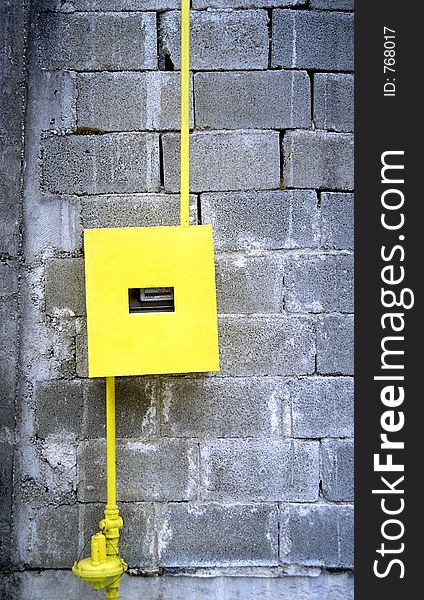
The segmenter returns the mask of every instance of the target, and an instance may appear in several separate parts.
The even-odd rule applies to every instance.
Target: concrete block
[[[22,124],[24,116],[25,70],[26,16],[27,8],[22,4],[3,2],[0,7],[0,38],[4,49],[0,58],[0,87],[1,91],[0,132],[1,145],[0,156],[0,252],[14,257],[18,254],[21,234],[19,230],[21,195],[21,176]]]
[[[44,570],[48,564],[50,569],[68,569],[77,558],[78,538],[78,505],[53,504],[46,506],[35,506],[23,503],[19,509],[20,549],[20,559],[25,566],[34,569],[39,568]]]
[[[283,404],[281,380],[269,378],[250,378],[167,378],[162,381],[161,390],[161,431],[164,436],[212,438],[231,437],[237,438],[252,437],[272,437],[281,435],[281,409]]]
[[[80,11],[97,11],[101,12],[126,11],[143,11],[158,10],[175,9],[180,8],[180,0],[71,0],[75,10]]]
[[[157,59],[156,16],[154,12],[129,12],[116,14],[70,13],[46,12],[40,14],[37,23],[37,38],[38,60],[41,67],[49,70],[100,71],[157,69]]]
[[[319,236],[319,214],[316,193],[309,190],[253,192],[238,192],[201,195],[202,223],[212,223],[216,250],[263,250],[289,248],[317,248]]]
[[[354,125],[354,80],[353,75],[347,74],[321,73],[316,73],[314,76],[314,97],[313,101],[314,111],[314,121],[317,128],[343,132],[352,132]]]
[[[133,577],[125,573],[121,579],[120,590],[126,600],[139,600],[145,598],[156,600],[207,600],[222,598],[226,600],[256,600],[260,598],[264,600],[321,600],[325,598],[329,600],[354,600],[354,575],[348,572],[336,573],[323,571],[318,575],[311,576],[305,575],[276,577],[262,576],[258,574],[241,576],[217,575],[209,576],[193,573],[188,576],[176,576],[172,574],[165,574],[159,577]],[[42,570],[36,571],[15,572],[11,574],[4,574],[2,582],[4,590],[3,600],[16,600],[13,594],[19,589],[22,598],[29,600],[45,600],[45,589],[51,590],[52,597],[64,600],[97,600],[98,593],[79,580],[69,571]]]
[[[339,568],[353,568],[353,506],[316,504],[318,505],[289,505],[281,509],[280,534],[280,559],[283,564],[295,564],[309,566],[319,566]]]
[[[354,417],[354,398],[353,379],[348,377],[324,378],[315,377],[289,381],[286,386],[284,395],[286,406],[290,406],[291,424],[291,430],[285,432],[286,435],[297,438],[345,437],[353,435]]]
[[[84,378],[88,377],[88,359],[87,336],[87,325],[86,318],[80,318],[76,320],[75,352],[76,364],[76,373],[78,377]]]
[[[264,502],[277,501],[314,502],[318,500],[319,483],[319,442],[279,441],[281,440],[257,441],[225,440],[201,444],[201,493],[204,500],[225,501],[260,501]]]
[[[208,11],[191,11],[191,69],[196,70],[266,69],[268,65],[268,17],[265,10],[246,10],[234,12]],[[180,69],[180,13],[176,11],[171,11],[159,15],[159,38],[162,55],[167,56],[176,69]]]
[[[338,374],[353,375],[354,326],[353,317],[345,316],[330,316],[319,319],[317,330],[317,371],[321,374]]]
[[[115,194],[111,196],[96,196],[84,197],[81,201],[82,227],[85,229],[107,227],[143,227],[161,225],[178,225],[180,221],[180,199],[179,194],[141,194],[127,195]],[[197,200],[196,196],[190,196],[190,224],[197,224]]]
[[[25,253],[29,260],[37,258],[67,253],[81,252],[83,247],[80,208],[80,198],[73,196],[62,196],[43,194],[39,201],[33,203],[25,225],[26,236],[24,238]]]
[[[314,256],[289,256],[285,262],[285,273],[284,280],[286,288],[286,310],[292,312],[336,312],[353,313],[353,255],[318,255]]]
[[[11,514],[12,508],[13,476],[14,444],[7,440],[2,439],[0,442],[0,454],[1,458],[0,465],[0,505],[2,508],[2,522],[6,523],[10,526],[12,518]]]
[[[120,475],[118,481],[118,499],[123,502],[156,501],[181,501],[193,499],[197,496],[198,468],[197,448],[193,443],[182,440],[165,439],[158,441],[117,441],[117,471]],[[91,440],[80,444],[78,463],[78,498],[84,502],[105,502],[105,444],[103,440]]]
[[[116,133],[105,135],[76,135],[48,138],[43,140],[42,146],[43,152],[42,183],[44,189],[53,193],[66,194],[80,194],[125,193],[149,191],[158,191],[160,186],[159,163],[159,138],[157,134],[147,133]]]
[[[314,369],[315,350],[314,331],[313,323],[308,318],[288,318],[284,317],[276,318],[255,317],[249,318],[229,317],[221,317],[219,325],[221,368],[221,374],[227,376],[296,375],[304,375],[313,373]]]
[[[77,381],[59,380],[50,380],[52,381],[38,382],[35,387],[36,414],[37,428],[37,436],[44,439],[48,436],[55,436],[59,438],[69,435],[78,436],[82,430],[83,422],[83,398],[81,382]]]
[[[331,10],[342,11],[346,10],[347,11],[353,11],[354,7],[354,0],[310,0],[310,7],[313,9]]]
[[[352,14],[313,11],[274,9],[272,23],[273,28],[272,45],[272,67],[311,69],[330,71],[353,71],[353,18]]]
[[[196,115],[196,127],[210,129],[270,129],[307,128],[311,126],[310,95],[310,83],[308,73],[300,71],[258,71],[254,72],[215,72],[197,73],[194,78]]]
[[[153,504],[147,503],[131,502],[133,503],[121,503],[119,507],[120,514],[124,522],[124,527],[120,533],[119,549],[121,555],[130,568],[140,568],[153,570],[154,566],[154,511]],[[104,504],[82,504],[80,510],[80,538],[85,541],[89,540],[93,532],[97,531],[99,520],[103,518]],[[80,552],[83,550],[80,544]]]
[[[216,278],[218,313],[224,314],[281,313],[283,305],[283,269],[281,257],[267,254],[267,256],[246,256],[240,255],[234,256],[222,255],[216,257]]]
[[[271,131],[233,131],[231,132],[201,132],[193,133],[190,138],[191,191],[196,192],[227,190],[266,189],[277,189],[280,184],[279,136],[277,132]],[[170,133],[163,135],[164,179],[165,192],[177,192],[179,188],[179,134]]]
[[[157,419],[158,380],[142,377],[132,377],[130,378],[116,378],[116,435],[120,438],[136,438],[152,436],[158,433]],[[105,437],[105,381],[101,379],[94,379],[83,382],[84,404],[84,422],[82,426],[82,436],[90,438]]]
[[[218,9],[241,8],[269,8],[278,6],[280,7],[303,6],[307,4],[307,0],[193,0],[193,8],[198,9]]]
[[[354,198],[353,194],[346,194],[331,192],[322,192],[321,197],[322,231],[322,247],[330,249],[340,249],[353,250],[354,246]]]
[[[354,449],[352,440],[323,440],[321,443],[321,470],[323,495],[328,501],[344,502],[353,501],[354,491]]]
[[[0,338],[2,341],[2,351],[0,354],[0,426],[4,426],[12,433],[15,426],[15,395],[17,379],[16,374],[18,356],[17,339],[18,331],[17,327],[18,309],[16,297],[13,296],[0,300]]]
[[[221,566],[247,566],[276,565],[278,549],[278,529],[276,507],[272,505],[253,504],[249,505],[227,505],[211,504],[203,505],[171,503],[158,507],[157,521],[159,565],[167,567],[206,566],[214,567]]]
[[[8,298],[17,294],[18,288],[18,265],[16,261],[13,260],[8,262],[0,262],[0,299]]]
[[[46,309],[47,314],[53,315],[58,311],[67,310],[76,315],[82,315],[86,313],[85,300],[85,286],[84,259],[80,258],[54,258],[47,260],[45,268],[45,287]]]
[[[284,165],[283,170],[283,178],[286,187],[344,190],[353,190],[354,142],[352,134],[332,133],[317,131],[288,131],[284,137],[283,144]]]
[[[127,72],[123,73],[90,73],[77,75],[77,122],[78,128],[93,128],[105,131],[170,130],[176,130],[180,128],[180,77],[178,73],[157,71],[144,73]],[[191,128],[194,120],[191,115]]]

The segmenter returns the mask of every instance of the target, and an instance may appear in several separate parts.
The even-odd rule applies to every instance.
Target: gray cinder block
[[[315,344],[314,326],[310,319],[302,317],[285,317],[273,318],[257,317],[243,318],[226,316],[221,318],[219,326],[220,340],[221,371],[223,375],[249,376],[272,375],[305,375],[314,372]]]
[[[122,501],[180,501],[192,499],[197,496],[198,462],[196,445],[185,440],[166,439],[158,441],[149,441],[134,439],[118,442],[117,448],[117,471],[120,475],[117,483],[118,489],[118,498]],[[105,501],[105,440],[91,440],[79,444],[78,465],[79,474],[78,483],[78,497],[82,502]]]
[[[315,502],[318,498],[319,470],[319,442],[279,441],[258,441],[222,440],[201,445],[201,494],[204,499],[218,501],[278,501]]]
[[[326,499],[330,501],[342,502],[353,501],[354,467],[354,449],[352,440],[323,440],[321,443],[321,470],[323,486],[323,494]]]
[[[275,9],[273,13],[272,62],[273,67],[313,69],[331,71],[353,71],[353,38],[354,32],[352,15],[344,13]]]
[[[194,70],[266,69],[268,65],[268,17],[265,10],[246,10],[233,12],[207,11],[191,11],[191,66]],[[163,53],[168,56],[178,70],[180,66],[180,13],[175,11],[162,13],[159,17],[159,38]]]
[[[199,505],[183,503],[162,505],[158,510],[157,523],[159,558],[159,564],[168,567],[179,566],[247,566],[276,565],[278,549],[278,528],[276,507],[272,505],[251,504],[247,505],[225,505],[213,504]]]
[[[212,223],[215,246],[218,250],[260,250],[290,248],[317,248],[319,233],[319,215],[316,192],[309,190],[285,190],[283,191],[254,192],[206,193],[201,195],[202,223]]]
[[[353,385],[353,379],[346,377],[320,378],[314,377],[289,381],[285,389],[284,399],[290,405],[291,423],[291,431],[287,432],[291,436],[299,438],[344,437],[353,435],[354,406]]]
[[[317,369],[320,374],[338,374],[353,375],[353,356],[354,326],[353,317],[345,316],[330,316],[319,319],[317,329]]]
[[[45,12],[40,14],[37,21],[37,35],[38,59],[42,68],[53,70],[57,69],[83,71],[132,70],[157,69],[156,14],[146,12],[131,12],[110,14]]]
[[[264,189],[278,189],[280,181],[279,134],[274,131],[260,131],[205,132],[193,133],[190,137],[191,192],[197,192],[227,190]],[[177,192],[179,188],[179,147],[180,139],[178,134],[171,133],[163,135],[164,177],[165,192]]]
[[[42,142],[43,154],[42,185],[48,191],[61,194],[80,194],[127,193],[149,191],[159,191],[160,184],[159,165],[159,135],[151,133],[116,133],[104,135],[74,135],[59,137],[49,137]]]
[[[84,260],[79,258],[53,258],[46,261],[45,270],[45,282],[46,310],[47,314],[52,315],[57,311],[68,310],[77,315],[82,315],[86,313],[85,300],[85,285]]]
[[[142,73],[129,72],[121,73],[94,73],[78,74],[77,79],[77,126],[98,129],[106,131],[169,130],[178,130],[180,126],[180,77],[178,73],[154,71]],[[191,114],[191,126],[193,126],[193,118]]]
[[[280,558],[283,563],[346,568],[351,568],[353,564],[353,506],[316,504],[312,505],[292,505],[282,507],[280,529]]]
[[[354,80],[353,75],[347,74],[323,73],[316,73],[314,76],[314,120],[316,128],[342,132],[352,132],[354,124]]]
[[[316,255],[315,256],[289,257],[285,262],[286,309],[291,312],[308,312],[312,313],[327,312],[341,312],[348,313],[353,312],[353,255]]]
[[[196,115],[196,127],[210,129],[229,129],[264,128],[285,129],[298,127],[307,128],[311,126],[310,93],[310,81],[307,73],[300,71],[256,71],[254,72],[218,72],[196,73],[194,80]]]
[[[285,186],[291,188],[307,188],[345,190],[353,190],[354,143],[353,134],[331,133],[319,131],[290,131],[285,134],[283,141],[284,166],[283,171]]]
[[[354,195],[335,192],[322,192],[321,197],[322,231],[322,244],[324,248],[353,250],[354,244]]]
[[[281,380],[272,378],[238,378],[168,378],[163,380],[161,388],[161,431],[164,436],[213,438],[232,437],[236,438],[255,437],[273,437],[281,434],[281,409],[283,400]]]

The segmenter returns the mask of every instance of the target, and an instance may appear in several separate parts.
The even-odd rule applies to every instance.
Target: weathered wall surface
[[[353,20],[351,0],[194,0],[192,15],[192,222],[214,225],[222,370],[218,375],[127,378],[117,380],[118,444],[118,492],[125,525],[121,551],[134,573],[167,574],[159,579],[127,577],[122,589],[124,598],[238,598],[341,599],[352,598],[352,569],[353,285]],[[30,4],[27,58],[23,224],[24,266],[20,293],[21,337],[18,449],[15,460],[12,559],[14,573],[6,578],[5,598],[91,598],[87,586],[56,570],[69,568],[96,527],[104,499],[104,382],[87,378],[87,364],[82,229],[92,227],[173,224],[178,223],[179,19],[178,0],[37,0]],[[14,354],[5,354],[4,402],[12,407]],[[16,244],[2,256],[1,275],[8,279],[19,250]],[[8,191],[8,220],[18,205],[18,191]],[[7,169],[15,187],[19,178],[20,156]],[[183,574],[221,576],[207,579],[170,577]],[[2,328],[13,328],[15,321],[2,318]],[[13,245],[17,230],[13,220],[9,236]],[[1,443],[11,444],[6,428]]]

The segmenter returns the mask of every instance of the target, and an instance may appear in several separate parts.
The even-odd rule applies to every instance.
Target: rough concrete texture
[[[353,318],[348,316],[329,316],[323,318],[318,321],[317,330],[317,371],[321,374],[336,374],[353,375]]]
[[[281,512],[281,537],[280,556],[283,563],[305,564],[312,566],[327,565],[331,567],[340,567],[350,568],[353,564],[353,513],[352,506],[319,504],[313,505],[292,504],[287,506],[283,506]]]
[[[219,9],[234,8],[269,8],[278,6],[282,7],[303,6],[307,4],[307,0],[193,0],[192,4],[195,9],[215,8]]]
[[[277,510],[275,506],[263,504],[240,504],[234,505],[212,504],[169,503],[161,506],[157,512],[157,519],[159,562],[164,566],[173,567],[178,565],[189,566],[241,566],[248,565],[265,566],[278,564],[278,547]]]
[[[324,248],[332,249],[353,250],[354,244],[354,199],[353,194],[346,194],[331,192],[322,192],[321,197],[322,229],[322,244]]]
[[[314,372],[315,339],[313,322],[308,318],[288,318],[284,317],[276,318],[269,317],[243,318],[229,316],[220,318],[219,325],[221,361],[221,375],[243,376],[254,375],[260,376],[273,375],[306,375]]]
[[[353,379],[348,377],[315,378],[305,378],[289,381],[285,387],[283,396],[287,406],[286,411],[290,411],[291,421],[288,421],[288,429],[286,435],[298,438],[347,437],[353,435],[354,400],[353,395]]]
[[[84,260],[79,258],[61,259],[51,258],[46,262],[45,275],[46,313],[51,316],[56,312],[66,309],[75,315],[81,315],[85,314],[85,287]]]
[[[284,162],[283,175],[285,186],[291,188],[307,188],[341,190],[353,190],[354,141],[352,134],[332,133],[320,131],[290,131],[284,136],[283,145]]]
[[[100,12],[107,11],[147,11],[154,10],[175,9],[180,7],[180,0],[72,0],[66,4],[72,4],[74,9],[80,11],[96,11]]]
[[[207,438],[250,438],[277,437],[281,435],[282,429],[281,421],[282,397],[281,381],[277,379],[248,377],[231,379],[209,378],[170,378],[163,381],[161,392],[161,412],[162,416],[161,431],[165,436]]]
[[[193,192],[229,190],[249,190],[278,189],[280,181],[280,161],[278,149],[279,141],[278,133],[274,131],[233,131],[231,132],[199,132],[191,135],[190,144],[191,188]],[[164,160],[164,186],[166,192],[177,192],[179,188],[179,135],[170,133],[162,136]]]
[[[313,101],[314,113],[313,118],[317,128],[334,131],[347,132],[353,131],[354,119],[354,80],[353,75],[345,74],[325,73],[323,74],[318,73],[314,75],[314,97]]]
[[[353,600],[353,576],[348,573],[328,573],[324,572],[319,575],[309,576],[276,577],[264,576],[205,576],[195,577],[165,575],[161,577],[132,577],[125,573],[121,580],[120,590],[125,600],[138,600],[145,597],[151,600],[182,600],[212,600],[239,600],[241,596],[246,600],[256,600],[260,598],[268,600],[320,600],[327,598],[333,600]],[[60,596],[61,600],[96,600],[99,594],[66,571],[29,571],[5,576],[3,582],[3,600],[15,600],[17,591],[25,600],[46,600],[46,590],[50,590],[52,599]]]
[[[277,256],[262,256],[218,255],[216,259],[216,278],[218,313],[225,314],[246,314],[257,313],[262,314],[282,312],[283,302],[283,271],[281,258]]]
[[[353,313],[353,292],[351,284],[353,277],[353,255],[326,255],[309,256],[301,262],[294,256],[289,257],[285,262],[284,271],[285,275],[284,279],[286,288],[285,305],[286,309],[291,312],[307,312],[311,313],[334,312]]]
[[[201,195],[201,208],[202,222],[212,224],[216,250],[273,250],[295,248],[316,248],[319,243],[319,215],[316,192],[307,190],[301,191],[286,190],[250,193],[240,192],[214,194],[206,193]],[[256,218],[259,211],[261,218]]]
[[[352,11],[354,7],[354,0],[310,0],[309,4],[311,8],[316,9],[343,11],[344,10],[348,11]]]
[[[140,227],[178,225],[180,221],[180,199],[179,194],[137,194],[125,195],[116,194],[86,197],[81,200],[81,220],[83,229],[109,227]],[[197,224],[198,220],[197,209],[197,201],[195,196],[190,195],[190,224]]]
[[[247,10],[233,12],[201,11],[191,13],[191,66],[193,70],[221,70],[266,69],[268,65],[268,50],[269,44],[267,23],[268,17],[266,10]],[[167,56],[176,69],[180,69],[180,13],[171,11],[161,14],[159,18],[159,37],[162,55]]]
[[[180,86],[178,73],[173,73],[156,71],[144,73],[118,73],[95,73],[79,74],[77,78],[77,100],[76,104],[77,118],[77,127],[82,128],[93,128],[105,131],[166,130],[175,130],[180,128]],[[193,124],[193,115],[191,115],[191,127]]]
[[[315,502],[318,498],[319,461],[318,442],[288,441],[243,441],[225,440],[201,445],[201,473],[202,495],[205,500],[236,501],[272,501]]]
[[[50,193],[83,195],[88,194],[127,193],[144,191],[149,192],[159,191],[160,182],[159,165],[159,139],[157,134],[141,133],[117,133],[105,135],[75,135],[60,137],[49,137],[42,142],[43,158],[43,170],[41,175],[43,188]]]
[[[276,8],[273,12],[272,67],[311,69],[327,71],[353,71],[353,19],[351,14],[326,12],[282,10]]]
[[[191,224],[213,224],[222,372],[116,378],[118,497],[124,522],[121,551],[133,572],[122,581],[122,598],[180,599],[351,600],[353,382],[351,253],[353,245],[352,147],[351,1],[337,0],[194,0],[192,5]],[[0,5],[0,28],[7,50],[2,56],[0,133],[3,143],[0,200],[0,331],[5,350],[0,357],[0,440],[3,513],[0,518],[0,569],[9,571],[0,584],[2,600],[87,600],[98,595],[68,572],[99,524],[105,497],[105,381],[88,378],[82,230],[97,227],[140,227],[179,224],[179,0],[21,0]]]
[[[117,469],[120,474],[117,486],[119,499],[124,502],[147,501],[180,501],[194,499],[197,494],[198,466],[198,452],[194,444],[185,440],[164,439],[159,441],[148,441],[136,439],[117,443]],[[80,443],[78,460],[79,464],[78,498],[84,502],[105,502],[105,445],[103,439]]]
[[[321,444],[321,470],[323,495],[328,501],[347,502],[353,502],[354,466],[354,450],[352,440],[323,440]]]
[[[66,14],[54,12],[40,13],[37,24],[37,39],[39,63],[42,68],[52,70],[57,69],[83,71],[107,71],[157,69],[156,13],[123,13],[111,15],[106,14],[74,13]]]
[[[222,129],[273,128],[278,129],[307,128],[311,125],[310,98],[310,81],[307,73],[300,71],[277,71],[249,72],[218,72],[196,73],[194,80],[196,111],[196,127],[208,129]],[[222,101],[225,96],[226,102]]]

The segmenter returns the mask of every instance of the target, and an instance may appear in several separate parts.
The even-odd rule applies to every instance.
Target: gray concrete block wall
[[[212,224],[214,233],[221,364],[221,373],[117,378],[118,492],[125,521],[121,551],[136,574],[192,574],[190,591],[163,577],[146,592],[150,598],[238,598],[276,597],[281,593],[291,600],[335,596],[335,600],[352,598],[352,472],[353,424],[352,303],[353,233],[352,2],[341,0],[194,0],[192,8],[191,172],[190,224]],[[11,555],[15,569],[33,569],[8,580],[20,586],[22,599],[39,600],[38,569],[68,569],[97,525],[104,499],[104,381],[88,379],[82,232],[83,228],[170,225],[179,223],[179,0],[69,0],[38,0],[30,3],[28,37],[23,242],[25,268],[20,281],[14,276],[18,253],[0,256],[0,284],[13,292],[3,298],[5,315],[20,309],[21,319],[1,320],[4,335],[12,341],[22,327],[18,432],[20,442],[19,461],[2,463],[5,482],[15,479]],[[7,196],[8,230],[12,249],[19,247],[12,191]],[[10,375],[1,386],[2,404],[15,407],[14,379]],[[202,569],[225,576],[220,588],[201,580]],[[48,600],[57,597],[57,584],[51,571],[44,573]],[[123,584],[130,595],[154,579],[132,578]],[[72,599],[90,597],[87,587],[75,581],[69,588]],[[17,364],[16,346],[11,344],[6,367]],[[6,453],[12,438],[0,438]],[[11,412],[3,428],[15,422]],[[13,497],[6,485],[8,507]],[[29,595],[29,576],[35,582]],[[325,569],[345,571],[341,576]]]

